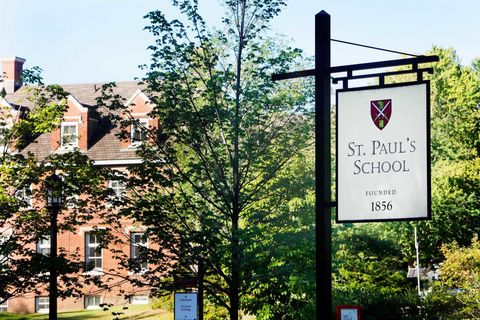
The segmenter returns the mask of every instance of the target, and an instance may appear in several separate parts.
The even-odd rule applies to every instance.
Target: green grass
[[[112,320],[114,317],[111,312],[123,312],[124,314],[118,317],[121,319],[142,320],[173,320],[173,314],[162,310],[153,310],[150,305],[129,305],[128,309],[122,310],[122,306],[112,307],[108,311],[98,310],[85,310],[79,311],[58,313],[58,319],[75,320],[88,320],[92,319],[97,320]],[[18,315],[6,313],[0,313],[0,320],[6,319],[13,320],[48,320],[48,314],[40,314]]]

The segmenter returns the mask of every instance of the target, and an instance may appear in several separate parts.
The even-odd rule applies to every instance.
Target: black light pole
[[[58,295],[57,280],[58,273],[57,272],[57,233],[58,229],[57,222],[58,214],[62,204],[62,180],[57,174],[53,174],[47,178],[45,182],[47,194],[46,202],[50,217],[50,254],[49,277],[49,320],[57,320],[57,299]]]

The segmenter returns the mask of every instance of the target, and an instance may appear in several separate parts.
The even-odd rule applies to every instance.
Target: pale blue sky
[[[149,53],[145,48],[153,41],[149,34],[142,30],[147,22],[142,18],[147,12],[156,9],[171,11],[168,0],[44,0],[40,1],[26,0],[0,0],[0,57],[19,56],[27,59],[25,67],[40,66],[44,71],[43,75],[46,83],[76,83],[129,80],[144,75],[137,66],[149,61]],[[305,50],[306,54],[313,55],[314,39],[314,14],[325,9],[332,17],[332,38],[413,53],[423,53],[434,45],[456,48],[464,64],[469,64],[473,58],[480,56],[480,0],[405,0],[401,1],[377,0],[290,0],[279,17],[274,20],[273,30],[290,38],[296,46]],[[399,56],[338,44],[332,44],[332,64],[336,65],[397,58]],[[210,25],[219,24],[223,10],[218,4],[219,0],[199,0],[201,8]]]

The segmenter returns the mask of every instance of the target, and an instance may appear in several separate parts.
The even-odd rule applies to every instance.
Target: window
[[[101,300],[101,296],[86,296],[85,299],[85,308],[88,309],[98,309],[100,308]]]
[[[7,129],[6,125],[4,125],[4,124],[0,122],[0,146],[2,146],[6,143],[5,138],[5,133]]]
[[[32,206],[31,187],[24,187],[22,188],[17,190],[15,194],[15,197],[19,200],[23,202],[22,207],[27,208],[31,208]]]
[[[148,119],[136,119],[138,122],[131,125],[131,145],[137,145],[147,140],[147,135],[148,123]]]
[[[76,208],[79,206],[79,202],[80,198],[78,194],[70,194],[67,196],[65,196],[65,203],[66,207],[71,208]]]
[[[87,270],[92,271],[90,270],[97,271],[101,271],[103,266],[102,251],[100,244],[101,239],[99,233],[86,233],[86,244],[85,248],[86,252],[85,254],[86,258],[86,264]]]
[[[70,148],[77,147],[78,145],[78,123],[74,122],[65,122],[61,124],[61,147],[66,148]]]
[[[50,241],[50,235],[45,235],[47,236],[43,236],[38,240],[37,245],[37,253],[47,256],[51,255],[50,254],[50,250],[51,246]]]
[[[7,300],[1,303],[0,304],[0,313],[4,312],[8,312],[8,302]]]
[[[112,189],[114,193],[114,197],[117,199],[121,199],[122,198],[124,193],[125,193],[125,183],[122,181],[116,180],[112,180],[110,181],[109,182],[109,188],[111,188]]]
[[[49,297],[47,296],[38,296],[35,298],[36,308],[36,312],[41,313],[48,313],[49,311]]]
[[[149,303],[149,299],[147,295],[134,295],[130,297],[130,304],[138,305],[143,304],[147,304]]]
[[[148,243],[145,233],[131,233],[131,257],[135,270],[147,270],[147,259],[146,255],[147,251]]]
[[[3,246],[9,239],[11,235],[11,231],[5,230],[0,229],[0,249],[4,249],[0,251],[0,271],[1,271],[5,268],[7,263],[8,263],[8,249],[3,248]],[[3,255],[2,253],[3,250]]]

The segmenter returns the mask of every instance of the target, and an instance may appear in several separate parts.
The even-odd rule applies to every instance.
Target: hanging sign
[[[175,293],[174,300],[174,320],[196,320],[198,316],[197,315],[197,293],[193,292],[179,292]]]
[[[337,222],[366,222],[400,220],[413,220],[430,219],[430,201],[429,99],[430,95],[429,81],[405,84],[338,90],[337,95]]]

